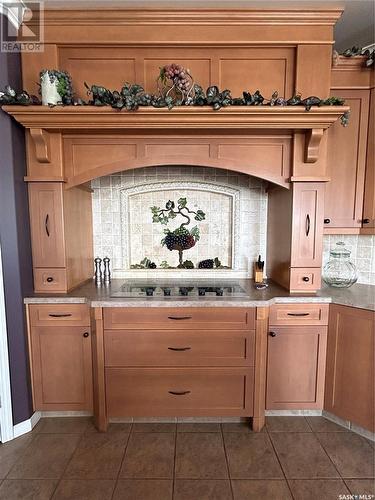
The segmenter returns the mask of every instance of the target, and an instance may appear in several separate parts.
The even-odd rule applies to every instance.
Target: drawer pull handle
[[[69,317],[73,315],[69,313],[61,313],[59,314],[49,314],[50,317],[58,318],[63,317]]]
[[[306,237],[308,237],[310,232],[310,227],[311,223],[310,222],[310,218],[309,214],[307,214],[306,219]]]
[[[86,338],[90,337],[89,336],[89,334],[90,333],[87,332],[83,333],[83,337]]]
[[[175,395],[177,396],[190,394],[192,392],[189,390],[185,391],[168,391],[171,395]]]
[[[188,320],[193,318],[190,316],[184,316],[178,317],[172,316],[168,316],[168,319],[173,320]]]
[[[276,333],[274,332],[270,332],[269,335],[274,338],[275,336],[276,338]]]
[[[53,282],[53,277],[47,277],[46,281],[49,283]]]
[[[309,316],[311,314],[309,313],[287,313],[288,316],[301,317],[305,316]]]
[[[49,214],[47,214],[45,220],[45,230],[48,238],[49,236],[50,238],[49,222]]]
[[[191,349],[191,347],[179,347],[181,348],[168,347],[168,350],[175,351],[186,351]]]
[[[305,276],[301,279],[305,282],[309,282],[310,280],[310,278],[306,276]]]

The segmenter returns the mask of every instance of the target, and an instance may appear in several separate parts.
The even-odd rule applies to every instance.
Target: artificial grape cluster
[[[179,227],[173,232],[169,231],[166,235],[164,239],[162,244],[166,246],[170,251],[175,250],[187,250],[193,247],[196,243],[195,238],[191,235],[189,231],[183,227]]]
[[[174,84],[177,88],[183,92],[188,92],[192,84],[192,80],[188,71],[182,66],[174,63],[165,66],[161,70],[161,76],[167,79],[172,80]]]
[[[201,269],[213,269],[214,267],[214,260],[212,259],[205,259],[207,260],[203,260],[198,263],[198,268]]]

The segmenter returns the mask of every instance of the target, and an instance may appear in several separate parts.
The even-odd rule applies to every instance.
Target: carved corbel
[[[311,129],[306,132],[305,143],[305,157],[304,159],[305,163],[314,163],[318,160],[319,156],[319,150],[321,141],[324,133],[324,129]]]
[[[30,135],[34,143],[37,161],[40,163],[50,163],[51,159],[50,152],[50,134],[46,130],[39,128],[30,128]]]

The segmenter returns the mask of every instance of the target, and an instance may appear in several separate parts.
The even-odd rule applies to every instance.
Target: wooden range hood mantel
[[[173,165],[220,168],[268,180],[267,275],[293,293],[313,293],[320,288],[325,187],[329,179],[327,172],[328,129],[348,110],[347,106],[322,106],[306,111],[303,107],[233,106],[216,111],[208,107],[177,107],[171,110],[147,107],[131,112],[91,106],[74,107],[8,106],[3,109],[26,128],[27,160],[27,181],[29,185],[35,291],[61,294],[92,278],[92,256],[91,193],[83,185],[96,178],[138,168]],[[296,94],[326,98],[330,95],[334,26],[342,13],[342,7],[292,8],[288,7],[243,9],[236,1],[216,4],[214,9],[198,8],[183,10],[164,7],[150,9],[148,4],[137,8],[101,9],[45,9],[44,14],[44,44],[42,52],[21,53],[23,87],[31,94],[38,94],[38,76],[43,68],[66,70],[71,76],[76,98],[87,99],[87,90],[82,83],[102,85],[109,89],[119,89],[127,82],[136,82],[152,95],[158,91],[155,80],[164,64],[176,62],[189,69],[194,78],[203,88],[215,85],[239,97],[245,89],[252,93],[257,89],[268,98],[276,91],[287,98]],[[34,15],[30,22],[30,29],[38,20]]]
[[[178,107],[171,110],[148,107],[131,112],[115,110],[109,107],[82,106],[78,107],[8,106],[3,106],[4,111],[11,115],[29,131],[29,136],[34,145],[36,161],[46,166],[52,162],[57,153],[51,149],[60,147],[60,143],[52,140],[52,136],[84,135],[87,140],[103,138],[109,134],[125,138],[136,134],[140,137],[151,138],[157,143],[157,136],[162,135],[161,145],[168,137],[172,140],[177,137],[189,136],[197,140],[217,135],[225,137],[226,143],[237,145],[235,134],[251,139],[261,132],[264,137],[279,136],[282,131],[292,137],[295,132],[304,135],[304,144],[303,161],[309,165],[318,162],[320,145],[325,131],[350,108],[343,106],[331,106],[315,107],[308,111],[301,107],[267,107],[263,106],[241,107],[233,106],[216,111],[208,107]],[[115,172],[117,167],[107,165],[104,170],[93,169],[88,176],[74,174],[68,180],[68,185],[72,186],[89,180],[97,176]],[[196,165],[209,165],[206,158],[193,156]],[[165,157],[166,164],[178,161],[176,157],[169,159]],[[282,184],[276,179],[265,177],[266,179]],[[155,164],[160,164],[159,158],[155,158]],[[141,166],[135,161],[135,168]]]
[[[146,107],[140,108],[136,111],[118,111],[109,107],[87,106],[57,107],[52,108],[39,106],[4,106],[3,109],[26,128],[36,128],[60,130],[79,129],[93,129],[130,130],[134,128],[141,129],[169,129],[182,131],[186,129],[200,130],[205,129],[284,129],[325,130],[350,108],[346,106],[330,106],[314,107],[308,112],[302,107],[292,106],[286,107],[278,106],[232,106],[216,111],[209,107],[196,107],[182,106],[171,109]]]

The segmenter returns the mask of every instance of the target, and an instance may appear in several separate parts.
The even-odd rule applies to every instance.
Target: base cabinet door
[[[371,311],[336,305],[331,305],[328,334],[326,383],[324,409],[343,419],[348,420],[373,432],[375,431],[374,399],[375,387],[375,372],[374,368],[375,356],[375,313]]]
[[[53,327],[33,326],[31,330],[31,363],[34,405],[34,410],[92,410],[92,359],[90,330],[86,327],[75,327],[65,326]]]
[[[323,403],[327,326],[283,326],[281,327],[270,327],[268,339],[267,381],[266,404],[266,409],[322,409]]]

